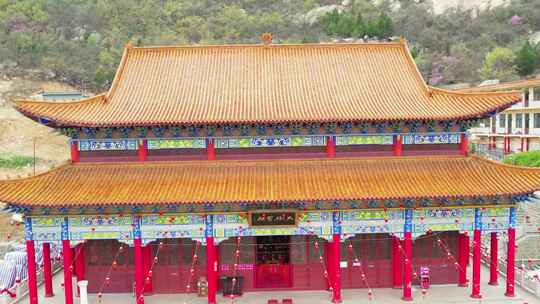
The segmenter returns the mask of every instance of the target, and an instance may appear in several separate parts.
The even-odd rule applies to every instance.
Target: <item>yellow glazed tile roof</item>
[[[68,164],[38,176],[0,182],[0,202],[34,206],[97,205],[211,203],[246,202],[291,202],[300,201],[388,199],[486,196],[522,194],[530,193],[540,189],[540,170],[503,165],[473,157],[447,156],[443,157],[400,157],[290,160],[158,162],[138,163],[88,163]]]
[[[525,79],[500,83],[491,85],[480,86],[464,89],[457,90],[457,91],[465,93],[491,92],[498,92],[516,90],[521,90],[533,87],[540,87],[540,78],[534,78],[530,79]]]
[[[383,43],[275,45],[237,45],[158,47],[127,47],[110,90],[106,93],[83,101],[63,103],[20,101],[16,103],[18,110],[29,116],[49,119],[60,125],[97,127],[190,124],[317,122],[421,120],[441,120],[479,117],[491,112],[503,109],[520,100],[520,95],[515,92],[497,93],[468,93],[454,92],[428,87],[420,75],[404,41]]]

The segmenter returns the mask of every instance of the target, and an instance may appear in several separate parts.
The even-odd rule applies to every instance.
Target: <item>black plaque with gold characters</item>
[[[274,226],[281,227],[293,227],[297,225],[297,215],[296,211],[253,211],[249,213],[249,222],[250,226],[255,227],[270,227]]]

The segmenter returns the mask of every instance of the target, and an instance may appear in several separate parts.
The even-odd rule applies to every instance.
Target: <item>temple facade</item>
[[[520,100],[519,92],[457,93],[426,86],[404,41],[380,43],[279,45],[270,44],[167,47],[134,47],[127,45],[109,92],[74,102],[16,101],[16,108],[25,115],[70,137],[71,161],[48,172],[31,177],[0,182],[0,199],[10,211],[24,214],[29,271],[30,304],[37,304],[35,248],[43,245],[46,295],[53,296],[48,252],[51,243],[62,244],[65,304],[74,303],[72,277],[88,281],[88,290],[100,298],[109,293],[134,293],[136,304],[148,303],[154,293],[194,293],[200,285],[208,284],[208,304],[224,301],[218,290],[226,297],[243,292],[271,290],[329,290],[329,302],[340,303],[342,288],[363,288],[370,296],[374,287],[402,288],[403,300],[413,300],[412,285],[420,285],[427,275],[430,284],[456,284],[456,292],[469,292],[473,298],[480,298],[480,249],[482,237],[491,238],[493,260],[490,281],[497,284],[497,235],[508,234],[506,295],[514,296],[514,268],[516,205],[540,188],[540,170],[507,166],[468,155],[466,130],[477,121],[504,110]],[[467,277],[471,248],[473,277]]]

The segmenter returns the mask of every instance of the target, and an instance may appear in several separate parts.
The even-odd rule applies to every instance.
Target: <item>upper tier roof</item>
[[[113,126],[139,126],[185,124],[324,122],[357,121],[446,120],[481,117],[519,101],[520,96],[514,92],[465,94],[428,87],[420,75],[405,43],[405,41],[382,43],[271,45],[232,45],[164,47],[127,47],[110,90],[104,94],[81,101],[62,103],[19,101],[16,106],[24,115],[48,119],[58,125],[98,127]]]
[[[0,182],[0,202],[30,206],[79,206],[102,205],[159,204],[255,202],[314,202],[318,201],[462,197],[528,194],[540,189],[540,169],[522,168],[499,164],[473,157],[396,157],[292,160],[216,161],[159,162],[137,163],[88,163],[68,164],[38,176],[21,179]]]

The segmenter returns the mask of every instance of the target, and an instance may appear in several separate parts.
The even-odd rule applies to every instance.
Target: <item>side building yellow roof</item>
[[[513,81],[503,82],[498,84],[486,85],[474,87],[463,89],[458,90],[459,92],[468,93],[491,92],[499,92],[519,90],[527,89],[533,87],[540,87],[540,78],[534,78],[530,79],[525,79]]]

